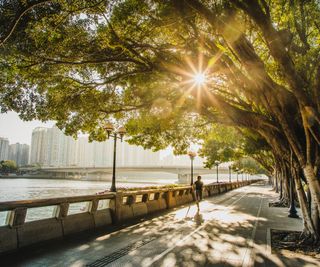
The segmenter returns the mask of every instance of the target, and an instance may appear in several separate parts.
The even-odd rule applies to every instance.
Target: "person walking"
[[[201,180],[201,176],[199,176],[198,175],[197,180],[194,184],[196,195],[196,202],[199,210],[199,203],[202,199],[203,182]]]

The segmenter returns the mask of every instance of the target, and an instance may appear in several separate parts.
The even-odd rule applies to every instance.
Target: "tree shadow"
[[[225,194],[209,198],[199,203],[199,208],[194,204],[188,205],[133,221],[117,228],[105,230],[94,234],[82,234],[77,238],[72,238],[52,244],[12,255],[1,261],[5,266],[25,265],[60,266],[82,266],[93,263],[98,260],[128,250],[126,253],[107,266],[189,266],[287,266],[319,266],[318,261],[308,258],[301,258],[296,255],[286,256],[278,254],[268,254],[265,227],[268,217],[259,215],[260,203],[267,203],[270,195],[265,186],[259,186],[250,186],[245,195],[232,191]],[[152,240],[139,247],[135,245],[142,241],[151,240]],[[130,251],[131,247],[136,248]]]

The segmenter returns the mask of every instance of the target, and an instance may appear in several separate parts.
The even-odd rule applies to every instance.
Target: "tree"
[[[232,166],[234,170],[235,169],[239,170],[242,172],[250,174],[266,174],[266,170],[255,160],[254,159],[249,157],[244,157],[246,158],[242,158],[237,161],[234,162]]]
[[[193,0],[145,1],[130,0],[122,1],[95,1],[89,6],[87,1],[28,1],[28,7],[21,1],[2,1],[1,17],[3,21],[0,30],[2,43],[0,68],[1,72],[0,103],[2,111],[16,110],[23,119],[57,120],[57,125],[69,134],[76,135],[78,131],[88,132],[93,140],[104,140],[106,135],[103,126],[107,120],[116,119],[126,124],[133,142],[157,149],[172,144],[178,152],[184,151],[190,141],[202,138],[209,132],[212,122],[240,128],[245,138],[255,136],[268,146],[269,162],[274,160],[276,174],[284,181],[294,180],[305,223],[305,235],[315,240],[319,240],[320,188],[319,175],[320,115],[320,67],[319,63],[320,11],[317,1],[261,1],[255,0],[207,1]],[[302,180],[307,182],[311,193],[312,213],[308,212],[305,194],[301,185]],[[207,78],[203,87],[192,78],[200,73]]]
[[[16,164],[15,161],[9,160],[5,160],[7,161],[1,161],[0,164],[0,172],[6,174],[16,172],[17,170],[18,169]]]
[[[225,162],[234,161],[240,161],[243,159],[250,157],[256,161],[271,175],[273,171],[273,167],[274,163],[273,158],[269,156],[270,148],[263,138],[257,135],[253,135],[253,134],[244,129],[235,128],[216,124],[217,125],[211,125],[210,132],[202,137],[203,143],[200,155],[207,158],[206,166],[210,168],[215,165],[215,161]]]

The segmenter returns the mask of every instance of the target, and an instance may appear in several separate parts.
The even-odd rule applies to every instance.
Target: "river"
[[[49,198],[82,195],[93,194],[109,189],[111,185],[110,181],[92,181],[76,180],[54,179],[49,179],[15,178],[0,178],[0,202],[6,201],[19,200],[34,199]],[[163,173],[136,173],[120,177],[118,182],[116,184],[117,188],[142,187],[157,185],[173,184],[177,182],[177,176],[173,174]],[[204,183],[211,183],[216,181],[216,175],[203,175],[203,179]],[[228,181],[228,174],[219,174],[219,181]],[[233,175],[233,181],[237,178]]]
[[[1,177],[0,180],[0,203],[6,201],[22,200],[50,198],[69,196],[75,196],[93,194],[109,189],[111,185],[111,181],[90,181],[76,180],[54,179],[12,178],[14,177],[6,178]],[[177,183],[177,176],[173,174],[163,173],[136,173],[120,177],[119,180],[116,184],[117,188],[147,187],[145,186],[172,184]],[[26,221],[36,220],[42,218],[47,218],[52,216],[54,207],[46,207],[44,208],[38,208],[28,209]],[[86,208],[83,204],[77,203],[69,206],[69,214],[76,213]],[[211,183],[216,181],[216,175],[203,175],[203,180],[205,184]],[[4,225],[7,212],[0,212],[0,225]],[[219,177],[219,181],[228,181],[228,174],[221,174]],[[232,176],[232,180],[236,181],[236,176]]]
[[[9,201],[20,200],[37,199],[70,196],[75,196],[93,194],[103,191],[110,188],[111,184],[109,181],[89,181],[73,180],[53,179],[11,178],[0,178],[0,202]],[[171,178],[163,180],[159,179],[152,181],[149,180],[141,182],[134,180],[131,182],[117,182],[117,188],[142,187],[153,185],[160,185],[174,183],[176,179],[169,179]],[[27,214],[26,221],[31,221],[52,216],[54,207],[46,207],[44,208],[38,208],[28,209]],[[86,208],[83,204],[79,203],[70,205],[69,212],[68,214],[76,213]],[[7,212],[0,212],[0,225],[4,225]]]

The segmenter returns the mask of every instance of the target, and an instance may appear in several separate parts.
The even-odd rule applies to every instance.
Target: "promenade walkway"
[[[94,235],[83,235],[75,240],[74,238],[31,249],[24,250],[17,254],[3,257],[0,262],[0,266],[122,266],[126,267],[139,266],[188,266],[279,266],[320,266],[320,262],[313,258],[294,253],[280,254],[271,254],[269,229],[284,229],[301,230],[303,220],[287,218],[287,208],[269,208],[268,203],[275,200],[277,196],[268,185],[260,183],[233,190],[221,195],[209,198],[200,203],[200,211],[195,204],[187,205],[135,223],[109,233],[101,232]]]

